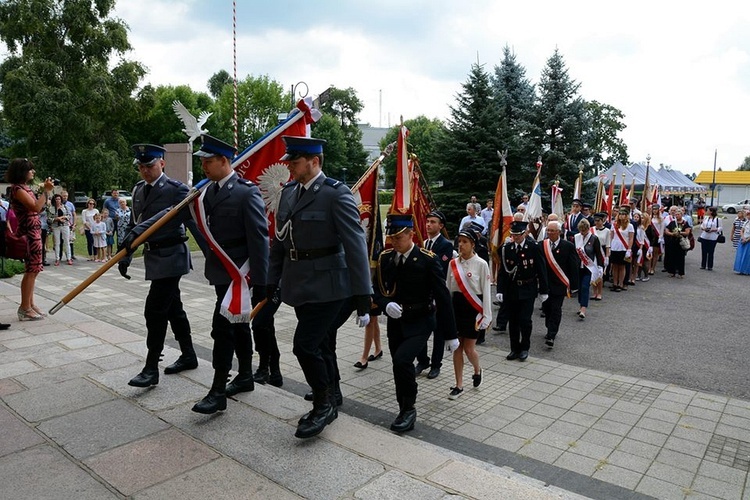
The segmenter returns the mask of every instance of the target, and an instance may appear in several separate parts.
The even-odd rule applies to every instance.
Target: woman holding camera
[[[33,163],[29,160],[24,158],[16,158],[11,161],[6,172],[6,181],[11,184],[10,203],[18,219],[17,236],[27,236],[27,255],[25,259],[25,272],[21,282],[21,303],[17,313],[19,320],[41,320],[46,315],[34,304],[34,295],[35,283],[38,273],[43,270],[42,257],[41,224],[39,217],[39,213],[44,207],[54,187],[51,177],[46,179],[43,186],[44,195],[37,197],[28,185],[34,178],[35,172]]]
[[[60,247],[62,244],[62,251],[68,264],[72,266],[73,262],[69,255],[70,218],[70,214],[66,206],[63,202],[61,194],[55,194],[53,198],[53,205],[51,213],[48,217],[52,227],[54,246],[55,266],[59,266],[60,262],[59,257],[61,256]]]

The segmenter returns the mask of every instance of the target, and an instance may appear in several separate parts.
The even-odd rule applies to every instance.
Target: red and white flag
[[[282,139],[282,135],[295,136],[309,136],[309,126],[322,116],[318,110],[312,107],[312,99],[308,97],[297,103],[296,107],[286,119],[265,135],[241,152],[232,162],[232,166],[241,177],[252,181],[259,186],[263,197],[269,222],[269,238],[274,239],[274,214],[277,208],[283,186],[289,181],[290,175],[286,163],[278,160],[284,155],[286,148]]]
[[[392,212],[405,214],[409,212],[411,192],[409,164],[406,140],[410,132],[403,124],[400,128],[397,141],[396,174],[395,188],[393,201]]]
[[[491,223],[490,242],[490,252],[494,259],[497,254],[497,249],[501,247],[510,233],[510,227],[513,220],[513,215],[507,191],[507,178],[505,165],[503,165],[502,171],[499,177],[495,193],[493,217]]]
[[[378,161],[369,168],[352,189],[352,193],[359,210],[360,218],[360,223],[364,230],[368,247],[371,268],[375,268],[377,264],[377,260],[378,256],[383,249],[383,243],[382,226],[378,201],[378,191],[379,169],[380,161]]]
[[[552,212],[560,217],[564,216],[564,206],[562,198],[562,194],[563,188],[559,188],[559,181],[556,181],[551,188],[551,202]]]

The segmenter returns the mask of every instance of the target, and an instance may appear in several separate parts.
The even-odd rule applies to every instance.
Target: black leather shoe
[[[518,358],[519,357],[519,353],[515,351],[511,351],[506,357],[507,360],[514,360]]]
[[[382,350],[376,355],[372,354],[368,357],[368,361],[374,361],[379,359],[383,356],[383,352]]]
[[[367,369],[369,362],[366,362],[363,364],[359,361],[357,361],[353,366],[358,369],[361,370]]]
[[[251,372],[244,373],[240,373],[226,386],[226,396],[233,396],[242,392],[249,392],[254,390],[254,379]]]
[[[546,345],[551,348],[555,347],[554,346],[554,338],[550,337],[552,336],[547,335],[546,337],[545,335],[545,345]]]
[[[11,326],[10,324],[0,323],[0,330],[7,330]]]
[[[307,401],[313,401],[313,393],[311,390],[304,395],[304,400]]]
[[[204,398],[192,407],[192,411],[203,414],[212,414],[217,412],[226,410],[227,404],[227,399],[226,394],[217,392],[212,389]]]
[[[159,379],[159,374],[158,369],[154,368],[144,368],[143,371],[129,381],[128,385],[136,387],[149,387],[154,385],[158,385]]]
[[[258,368],[253,376],[254,382],[259,384],[264,385],[269,382],[270,377],[267,369],[265,370]]]
[[[493,325],[492,330],[495,332],[502,333],[506,332],[507,327],[505,326],[496,326],[498,325],[494,326]]]
[[[416,421],[417,414],[416,409],[413,408],[409,410],[405,410],[401,411],[390,427],[391,430],[398,433],[401,433],[409,431],[413,429]]]
[[[342,406],[343,402],[343,397],[340,391],[336,391],[335,396],[336,407]],[[304,395],[304,399],[307,401],[313,401],[313,392],[311,391]]]
[[[425,370],[430,367],[429,363],[427,364],[418,363],[415,367],[415,375],[419,375]]]
[[[268,383],[271,385],[275,387],[282,387],[283,385],[283,378],[280,372],[271,372],[268,379]]]
[[[529,352],[527,351],[521,351],[518,357],[519,361],[523,362],[524,360],[525,362],[529,355]]]
[[[438,377],[440,373],[440,368],[432,368],[427,376],[428,379],[434,379]]]
[[[295,433],[295,437],[302,439],[313,437],[317,435],[330,423],[337,418],[337,409],[332,404],[325,404],[315,408],[311,412],[300,420],[297,429]]]
[[[196,357],[190,357],[181,355],[174,363],[164,368],[164,374],[175,374],[187,370],[196,369],[198,366],[198,361]]]

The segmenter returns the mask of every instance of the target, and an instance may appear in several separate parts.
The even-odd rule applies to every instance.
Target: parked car
[[[746,210],[750,209],[750,199],[746,199],[739,202],[735,203],[726,204],[722,206],[722,211],[726,213],[733,214],[737,213],[738,210]]]
[[[127,190],[118,189],[119,198],[124,198],[129,206],[132,206],[132,193]],[[108,198],[110,197],[111,191],[106,191],[100,198],[100,206]]]
[[[73,203],[76,208],[85,208],[89,197],[85,192],[77,191],[74,192]]]

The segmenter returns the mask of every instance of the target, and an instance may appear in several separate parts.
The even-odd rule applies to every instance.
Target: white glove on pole
[[[627,251],[626,249],[625,257],[627,258],[631,258],[632,256],[632,252],[629,248]]]
[[[366,327],[369,323],[370,321],[370,317],[368,313],[365,314],[361,316],[357,316],[355,321],[357,326],[361,328],[362,328]]]
[[[491,318],[489,318],[483,317],[482,321],[480,322],[478,326],[480,330],[485,330],[490,326],[491,322]]]
[[[458,349],[459,345],[459,343],[458,339],[453,339],[451,340],[446,340],[445,343],[446,350],[451,353]]]
[[[539,297],[542,303],[546,301],[549,297],[549,295],[547,294],[540,294]]]
[[[388,316],[394,319],[399,319],[402,315],[402,307],[398,304],[394,302],[389,302],[386,306],[385,311]]]
[[[497,301],[501,303],[503,302],[503,294],[501,293],[497,293],[496,296]]]
[[[604,266],[602,266],[606,269],[609,264],[609,257],[605,257],[604,262]]]

